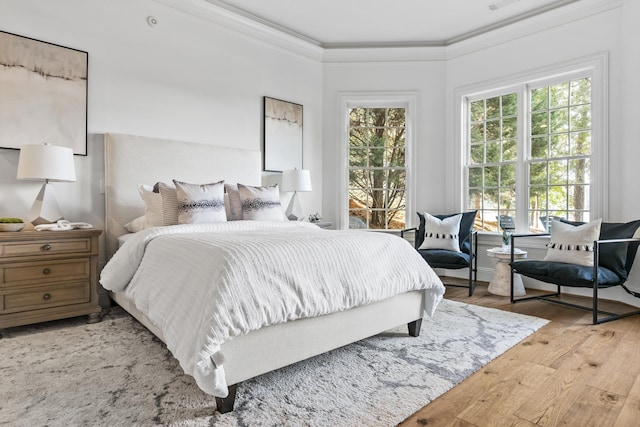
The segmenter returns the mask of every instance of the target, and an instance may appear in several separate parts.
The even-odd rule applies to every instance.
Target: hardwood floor
[[[486,285],[479,284],[472,297],[468,297],[466,288],[447,287],[446,298],[463,302],[546,318],[551,322],[403,422],[402,427],[429,426],[640,426],[640,316],[633,316],[599,325],[591,325],[591,313],[541,301],[532,301],[510,304],[509,298],[488,294]],[[613,303],[605,309],[628,310],[629,306],[619,303]],[[573,297],[579,302],[589,304],[590,300]]]

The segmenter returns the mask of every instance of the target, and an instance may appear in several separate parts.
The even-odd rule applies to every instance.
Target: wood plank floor
[[[426,426],[619,426],[640,426],[640,316],[633,316],[599,325],[591,325],[591,313],[541,301],[532,301],[510,304],[509,298],[488,294],[486,284],[479,284],[471,298],[465,288],[447,287],[446,298],[478,305],[531,315],[547,319],[551,322],[403,422],[401,427]],[[625,312],[630,306],[613,302],[606,309]],[[591,300],[573,297],[574,301],[589,305]]]

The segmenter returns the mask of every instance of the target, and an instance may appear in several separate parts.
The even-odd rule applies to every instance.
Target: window
[[[500,230],[499,217],[508,216],[515,220],[516,226],[520,232],[544,233],[550,230],[550,219],[561,218],[577,221],[586,221],[604,215],[604,164],[605,124],[600,112],[604,110],[605,98],[601,87],[603,63],[596,61],[596,65],[543,78],[537,78],[513,84],[496,85],[499,89],[489,89],[470,95],[462,95],[465,160],[464,165],[465,207],[480,211],[474,228],[484,231],[495,232]]]
[[[349,228],[387,229],[405,229],[406,191],[406,109],[402,107],[372,107],[358,106],[349,109],[349,147],[348,164]]]

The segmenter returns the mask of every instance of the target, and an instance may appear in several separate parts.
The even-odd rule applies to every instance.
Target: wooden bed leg
[[[227,413],[233,411],[235,400],[237,388],[238,384],[233,384],[235,385],[228,386],[229,395],[225,398],[216,397],[215,400],[216,400],[217,410],[221,413]]]
[[[420,333],[422,318],[421,318],[407,324],[408,326],[408,331],[410,336],[414,337],[418,337]]]

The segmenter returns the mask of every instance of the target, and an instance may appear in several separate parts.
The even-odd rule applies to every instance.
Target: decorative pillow
[[[246,186],[242,184],[238,184],[239,193],[242,209],[242,220],[249,220],[274,221],[283,221],[285,218],[283,214],[280,201],[280,197],[277,185],[266,187],[260,187]]]
[[[634,261],[638,247],[638,243],[609,243],[600,245],[599,258],[599,265],[612,271],[625,281],[628,276],[627,268],[630,268]],[[633,238],[635,234],[640,226],[640,219],[625,223],[612,223],[602,222],[599,239],[601,240]],[[574,222],[562,219],[561,222],[574,225],[581,225],[585,222]]]
[[[145,221],[144,228],[148,228],[162,225],[162,197],[156,192],[154,192],[153,186],[142,184],[138,184],[138,191],[145,205]]]
[[[238,220],[243,220],[242,211],[242,204],[237,184],[223,184],[229,200],[229,211],[230,215],[227,219],[231,221]]]
[[[135,233],[143,230],[147,228],[146,223],[146,219],[145,215],[138,217],[126,224],[124,226],[127,231],[131,233]]]
[[[576,226],[552,219],[551,236],[547,252],[544,261],[550,261],[561,262],[587,266],[593,266],[593,242],[599,239],[602,219],[598,219],[588,223]]]
[[[474,226],[477,214],[477,210],[462,212],[462,218],[460,222],[459,241],[460,250],[467,254],[471,254],[471,236]],[[417,249],[421,245],[424,239],[425,231],[425,218],[423,214],[419,212],[417,212],[420,221],[415,246]],[[458,214],[454,213],[452,214],[448,214],[432,215],[441,220]]]
[[[440,219],[427,213],[424,214],[425,222],[425,229],[424,240],[418,249],[443,249],[456,252],[461,252],[459,241],[460,225],[462,218],[462,214],[458,214],[442,219]]]
[[[179,181],[173,179],[176,189],[176,193],[178,209],[178,224],[207,223],[226,222],[226,213],[224,203],[224,181],[210,184],[192,184]]]
[[[178,224],[178,205],[176,189],[173,185],[162,182],[158,182],[157,185],[162,201],[162,225],[165,226],[174,225]]]

